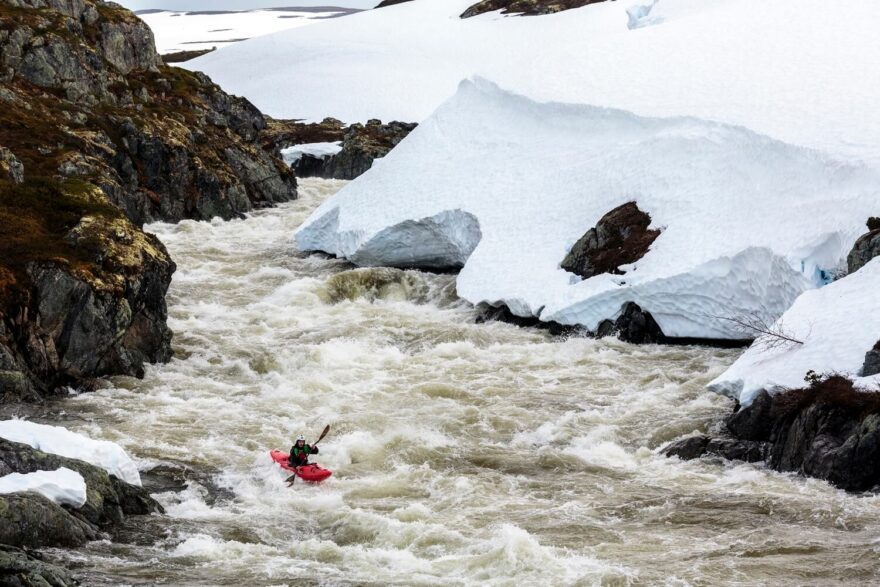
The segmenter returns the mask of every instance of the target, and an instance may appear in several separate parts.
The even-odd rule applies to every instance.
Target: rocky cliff
[[[226,94],[204,75],[166,66],[157,55],[151,30],[132,13],[115,4],[91,0],[0,0],[0,399],[33,398],[66,385],[79,385],[95,377],[116,374],[141,375],[145,363],[169,359],[171,334],[166,325],[165,294],[175,267],[161,243],[138,228],[147,221],[238,217],[249,210],[296,198],[295,174],[260,146],[260,136],[267,122],[248,101]]]

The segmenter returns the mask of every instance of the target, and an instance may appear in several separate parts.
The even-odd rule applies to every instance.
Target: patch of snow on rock
[[[309,143],[292,146],[281,150],[282,157],[285,163],[292,165],[296,164],[303,155],[310,155],[321,159],[338,154],[342,148],[341,142],[319,142],[317,143]]]
[[[737,399],[747,406],[762,389],[772,392],[805,386],[805,376],[810,369],[820,375],[834,373],[856,378],[858,386],[867,389],[880,390],[880,376],[858,378],[867,353],[880,337],[880,313],[877,302],[880,289],[880,258],[876,258],[861,269],[823,288],[803,293],[773,327],[774,331],[780,332],[803,343],[787,343],[768,337],[758,340],[725,372],[709,384],[710,389]]]
[[[644,118],[626,112],[588,106],[536,102],[479,79],[462,83],[456,96],[441,107],[376,166],[319,207],[295,235],[299,249],[325,251],[365,265],[411,266],[430,258],[429,266],[465,264],[456,283],[459,295],[474,303],[506,304],[516,314],[593,328],[603,319],[616,317],[624,303],[632,300],[653,314],[667,336],[733,339],[750,337],[728,319],[755,314],[772,323],[805,291],[824,283],[816,277],[837,269],[875,206],[879,173],[867,167],[845,164],[818,152],[789,145],[741,128],[689,118]],[[662,232],[647,254],[621,275],[604,274],[582,281],[558,267],[573,244],[609,210],[634,200]]]
[[[60,427],[39,424],[22,420],[0,421],[0,436],[10,441],[25,444],[44,452],[81,460],[102,468],[123,481],[139,486],[141,482],[138,470],[134,462],[120,446],[112,442],[95,440]]]
[[[87,487],[84,479],[79,473],[67,468],[60,468],[54,471],[41,471],[25,474],[13,473],[0,478],[0,494],[4,494],[33,491],[42,495],[58,504],[78,508],[82,507],[87,502]]]

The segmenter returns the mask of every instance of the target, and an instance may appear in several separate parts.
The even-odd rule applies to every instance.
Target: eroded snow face
[[[282,157],[285,163],[289,165],[294,165],[301,159],[304,154],[323,159],[337,154],[342,150],[341,142],[320,142],[318,143],[308,143],[292,146],[281,150]]]
[[[880,338],[880,314],[877,303],[880,290],[880,257],[861,269],[821,289],[807,292],[798,298],[790,309],[771,327],[772,331],[792,340],[787,341],[778,336],[765,336],[755,342],[727,371],[709,384],[711,390],[736,398],[744,405],[750,404],[762,388],[773,392],[785,389],[805,387],[805,375],[811,370],[820,375],[839,374],[857,379],[857,385],[866,389],[880,390],[880,376],[859,378],[866,354]]]
[[[112,442],[95,440],[60,427],[39,424],[22,420],[0,421],[0,437],[11,441],[29,445],[44,452],[82,460],[104,469],[109,473],[126,482],[140,486],[141,482],[138,470],[134,462],[120,446]]]
[[[825,276],[836,271],[875,205],[878,174],[869,168],[844,164],[822,154],[776,141],[744,129],[689,118],[667,119],[642,118],[626,112],[585,106],[538,103],[479,80],[462,84],[457,94],[372,169],[319,208],[295,235],[301,250],[322,250],[368,265],[416,266],[408,251],[429,250],[434,264],[457,265],[472,247],[456,284],[459,295],[474,303],[507,304],[515,314],[595,328],[601,320],[616,316],[624,302],[633,301],[652,313],[667,336],[736,339],[752,337],[731,319],[753,315],[772,323],[803,292],[824,283]],[[622,275],[600,275],[584,281],[558,267],[572,245],[609,210],[634,200],[663,232],[647,254]]]

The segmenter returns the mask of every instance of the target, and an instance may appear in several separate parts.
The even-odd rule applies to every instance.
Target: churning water
[[[846,495],[821,482],[770,472],[760,466],[707,461],[685,463],[655,454],[661,444],[695,430],[704,430],[731,408],[728,400],[704,392],[704,384],[734,360],[737,351],[687,347],[633,346],[610,340],[563,339],[501,323],[475,324],[475,311],[455,297],[453,276],[380,269],[354,270],[342,261],[298,254],[291,233],[341,182],[304,180],[300,200],[238,221],[153,226],[180,265],[169,295],[175,354],[172,363],[150,368],[144,380],[116,379],[113,388],[79,396],[62,405],[74,429],[122,443],[146,468],[163,463],[189,466],[198,476],[183,492],[159,494],[169,516],[143,519],[124,536],[130,544],[99,542],[71,553],[56,552],[91,584],[250,585],[790,585],[879,582],[879,498]],[[285,487],[283,474],[266,455],[269,448],[287,448],[301,431],[312,438],[329,422],[334,430],[323,442],[319,461],[336,472],[325,485]]]

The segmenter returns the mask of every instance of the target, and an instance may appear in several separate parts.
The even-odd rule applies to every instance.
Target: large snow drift
[[[729,369],[710,384],[711,390],[734,397],[745,405],[750,403],[760,390],[776,391],[804,387],[806,373],[811,370],[819,374],[839,374],[855,378],[861,388],[880,390],[880,376],[858,378],[867,352],[871,349],[880,337],[880,313],[877,306],[880,293],[880,257],[856,272],[824,288],[801,295],[774,327],[774,331],[782,333],[803,343],[788,343],[769,337],[761,338],[741,356]]]
[[[535,100],[583,103],[619,108],[647,116],[691,116],[744,126],[782,141],[880,162],[880,116],[875,115],[880,87],[879,11],[875,0],[635,0],[601,3],[552,15],[523,18],[489,14],[462,20],[457,17],[474,0],[418,0],[245,41],[184,65],[204,71],[229,92],[246,96],[265,112],[275,117],[319,120],[329,115],[351,122],[376,118],[420,122],[455,92],[458,82],[477,74]]]
[[[54,471],[41,471],[25,474],[15,473],[0,477],[0,494],[33,491],[42,495],[60,505],[65,505],[77,508],[83,507],[87,500],[87,487],[83,478],[79,473],[67,468],[60,468]]]
[[[22,420],[0,421],[0,437],[11,441],[29,445],[41,451],[66,457],[82,460],[104,469],[109,473],[126,482],[140,486],[141,482],[138,470],[135,464],[122,448],[114,442],[94,440],[61,427],[38,424]]]
[[[750,336],[727,319],[756,314],[772,322],[803,292],[822,283],[841,263],[875,205],[880,176],[868,167],[844,164],[817,152],[789,145],[740,128],[688,118],[660,119],[639,117],[626,112],[586,106],[540,103],[501,90],[487,81],[464,82],[456,95],[367,173],[323,204],[295,234],[301,250],[320,250],[349,258],[360,265],[464,265],[457,282],[459,295],[472,302],[505,303],[516,314],[595,328],[600,320],[616,315],[624,302],[633,301],[652,313],[668,337],[742,338]],[[663,232],[645,256],[623,276],[603,274],[582,282],[558,267],[570,248],[607,211],[634,200]]]

